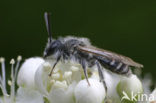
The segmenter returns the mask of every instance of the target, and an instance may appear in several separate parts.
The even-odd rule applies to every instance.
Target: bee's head
[[[57,54],[55,53],[60,53],[62,50],[63,45],[60,40],[56,40],[54,41],[53,41],[47,44],[47,48],[46,46],[43,56],[45,58],[46,58],[50,56]]]

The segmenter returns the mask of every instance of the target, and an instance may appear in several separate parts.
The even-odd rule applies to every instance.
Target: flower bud
[[[131,101],[137,101],[139,95],[143,93],[142,83],[141,82],[137,77],[136,75],[132,75],[131,77],[126,77],[122,79],[124,80],[122,80],[118,83],[117,90],[118,93],[121,98],[121,100],[128,101],[126,100]]]

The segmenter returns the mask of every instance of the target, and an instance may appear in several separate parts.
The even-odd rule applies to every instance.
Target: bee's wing
[[[138,63],[134,61],[130,58],[116,53],[106,50],[100,49],[92,46],[88,47],[86,46],[84,47],[80,46],[77,48],[81,51],[90,53],[96,56],[101,56],[108,59],[113,60],[115,60],[126,64],[130,66],[132,66],[138,68],[142,68],[143,66],[143,65]]]

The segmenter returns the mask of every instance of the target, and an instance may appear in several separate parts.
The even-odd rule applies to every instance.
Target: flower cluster
[[[18,70],[22,56],[18,56],[16,66],[14,58],[11,61],[11,80],[8,80],[7,82],[10,87],[10,92],[7,91],[6,78],[5,63],[4,58],[0,58],[1,67],[0,82],[0,86],[3,95],[0,98],[0,103],[122,103],[139,103],[137,102],[146,103],[155,103],[156,98],[156,89],[151,94],[149,88],[149,83],[145,82],[145,79],[140,79],[134,74],[130,77],[121,76],[110,72],[104,69],[103,73],[105,77],[105,81],[108,89],[106,91],[103,84],[99,80],[98,72],[97,67],[89,68],[88,69],[89,78],[90,86],[89,86],[84,77],[81,65],[72,61],[60,62],[57,64],[53,72],[52,76],[48,76],[55,61],[56,60],[45,60],[39,57],[35,57],[27,59],[25,61],[21,66],[19,70]],[[145,94],[148,90],[148,96],[153,95],[151,96],[155,96],[147,101],[145,96],[141,102],[141,97],[144,92]],[[15,88],[17,82],[17,91]],[[150,79],[146,80],[147,81]]]

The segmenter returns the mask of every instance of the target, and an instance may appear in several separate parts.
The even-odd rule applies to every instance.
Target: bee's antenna
[[[51,40],[48,42],[52,42],[52,34],[51,30],[50,17],[51,14],[47,12],[45,12],[44,15],[44,17],[46,25],[47,31],[49,36],[49,40]]]

